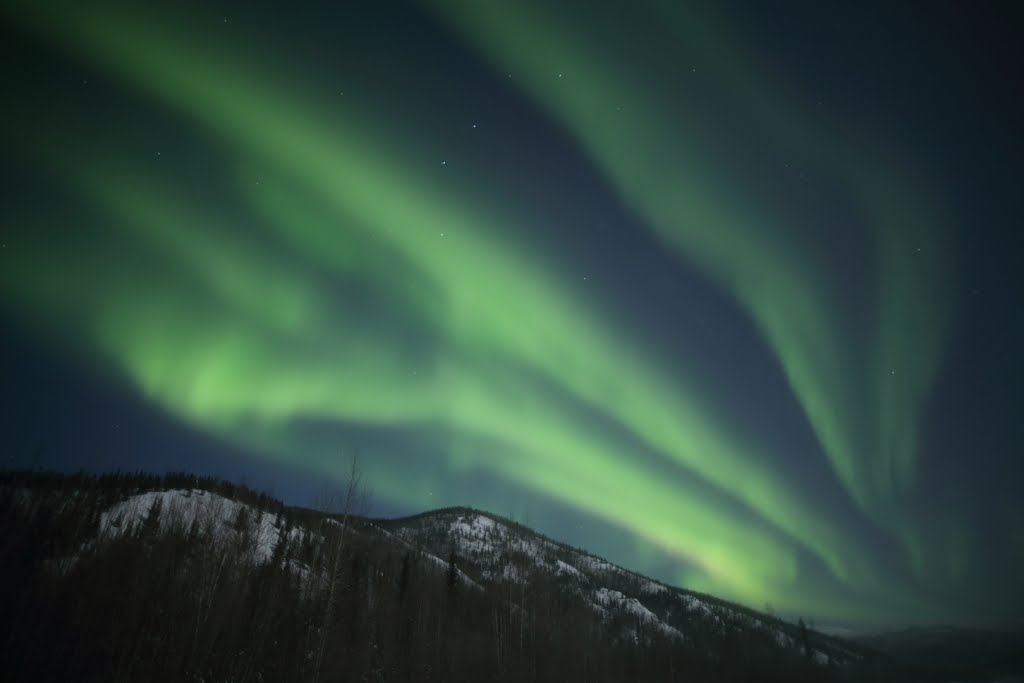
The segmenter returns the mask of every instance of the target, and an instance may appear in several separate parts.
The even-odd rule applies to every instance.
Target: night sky
[[[1024,467],[1022,455],[1021,166],[1024,149],[1019,11],[895,3],[548,2],[540,0],[103,3],[3,2],[0,284],[0,435],[6,468],[191,470],[249,482],[299,504],[310,504],[317,485],[342,478],[357,455],[379,516],[453,505],[482,507],[671,583],[825,624],[991,623],[1024,617]]]

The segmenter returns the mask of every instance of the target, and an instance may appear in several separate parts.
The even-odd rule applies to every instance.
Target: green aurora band
[[[203,130],[243,163],[233,168],[243,218],[211,208],[186,189],[146,175],[105,145],[58,139],[30,144],[29,155],[78,195],[84,205],[81,244],[26,243],[20,262],[0,275],[6,297],[24,311],[42,311],[116,367],[148,398],[192,426],[263,454],[339,474],[347,465],[296,435],[303,420],[408,429],[447,457],[447,478],[481,471],[634,533],[692,566],[679,577],[688,586],[753,604],[835,618],[883,619],[893,612],[928,615],[925,598],[886,577],[857,540],[860,527],[820,506],[772,466],[773,454],[754,435],[741,432],[705,400],[697,380],[666,376],[647,348],[545,262],[544,254],[514,241],[517,217],[415,167],[408,152],[389,147],[395,132],[380,123],[318,110],[282,72],[261,63],[256,52],[218,52],[188,23],[116,7],[41,2],[19,7],[12,15],[54,43],[92,61]],[[704,174],[712,166],[682,101],[663,99],[614,74],[652,66],[623,60],[569,30],[567,21],[533,3],[437,2],[438,13],[495,61],[571,133],[624,202],[666,243],[737,299],[769,344],[838,478],[870,523],[895,519],[894,498],[912,484],[917,424],[942,348],[945,316],[934,293],[945,269],[935,209],[883,152],[843,143],[838,133],[805,125],[738,57],[720,67],[767,136],[791,142],[848,188],[876,242],[879,299],[868,358],[840,332],[857,323],[843,318],[843,303],[794,236],[766,211],[734,207]],[[369,453],[364,462],[376,494],[415,506],[466,502],[424,462],[397,473]],[[901,273],[895,260],[927,235],[929,246],[912,278]],[[624,139],[613,120],[621,100],[643,121]],[[907,553],[919,558],[932,551],[902,525]],[[665,29],[690,36],[686,18],[664,11]],[[341,284],[356,288],[349,298],[324,294]],[[594,429],[594,414],[617,429],[610,435]]]
[[[559,14],[551,3],[482,3],[469,0],[438,0],[435,5],[445,17],[499,66],[514,71],[519,82],[576,138],[625,201],[662,239],[730,291],[753,318],[773,350],[838,476],[865,511],[883,518],[897,493],[912,482],[919,417],[941,353],[947,319],[942,292],[947,280],[940,214],[911,172],[903,171],[895,159],[844,130],[831,130],[775,94],[768,76],[757,72],[735,41],[723,48],[723,31],[710,27],[705,13],[684,3],[656,3],[656,18],[665,26],[666,38],[678,37],[697,51],[694,60],[715,70],[749,116],[750,126],[759,126],[792,157],[822,168],[848,190],[876,241],[877,311],[874,322],[878,333],[869,358],[861,358],[842,339],[841,303],[820,285],[829,279],[763,206],[743,212],[708,179],[715,164],[703,140],[707,128],[690,123],[697,119],[687,98],[649,89],[623,74],[658,72],[659,65],[613,45],[622,24],[610,22],[606,31],[574,32],[575,15]],[[634,123],[624,131],[620,104],[626,102]],[[864,429],[850,418],[868,411],[875,408]],[[909,254],[919,256],[911,273],[905,264]],[[666,84],[668,77],[643,81]]]

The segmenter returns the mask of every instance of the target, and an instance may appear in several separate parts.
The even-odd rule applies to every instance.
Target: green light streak
[[[231,58],[184,41],[176,31],[119,9],[32,5],[22,17],[54,40],[84,54],[271,169],[260,188],[244,173],[237,179],[245,226],[188,206],[131,170],[86,149],[64,161],[50,148],[42,156],[106,216],[106,229],[163,257],[162,267],[150,271],[113,254],[96,267],[69,259],[49,272],[28,266],[1,277],[27,305],[69,311],[88,300],[87,335],[148,397],[195,425],[282,458],[297,449],[283,434],[294,419],[318,419],[417,427],[426,441],[452,429],[461,437],[450,451],[450,468],[478,467],[631,530],[702,569],[709,590],[753,602],[800,603],[801,547],[813,553],[841,582],[861,588],[875,585],[874,570],[838,519],[808,505],[794,485],[770,468],[775,459],[764,447],[733,434],[730,423],[701,403],[697,387],[668,379],[633,340],[603,320],[597,307],[578,299],[536,256],[500,237],[515,234],[515,223],[490,207],[471,203],[434,179],[413,172],[407,156],[378,144],[388,131],[317,110],[271,78],[256,84]],[[810,271],[792,258],[797,247],[770,239],[748,218],[700,183],[698,162],[677,174],[649,169],[654,135],[627,142],[609,132],[612,122],[586,113],[605,99],[600,78],[564,97],[540,85],[548,56],[572,61],[570,73],[587,73],[588,61],[554,34],[541,38],[536,54],[520,54],[515,26],[486,26],[467,14],[466,21],[521,66],[531,88],[580,131],[581,140],[636,211],[666,238],[717,277],[747,308],[769,340],[844,482],[860,500],[867,486],[852,454],[844,353],[825,292],[807,285]],[[396,319],[368,320],[357,307],[331,300],[322,292],[341,278],[352,278],[384,295]],[[680,476],[669,481],[634,465],[633,450],[670,458]],[[626,428],[632,441],[603,440],[579,414],[586,409]],[[412,351],[395,336],[393,325],[405,326],[436,342],[425,354]],[[416,496],[416,484],[382,471],[383,488],[398,500]],[[903,427],[880,420],[897,462],[909,447]],[[884,405],[898,412],[919,397],[911,387]],[[237,238],[256,229],[282,251]],[[44,244],[29,263],[53,262]]]
[[[826,172],[846,188],[863,213],[865,227],[873,233],[876,262],[876,335],[874,351],[868,361],[872,366],[869,394],[876,408],[877,438],[869,483],[875,488],[876,502],[884,504],[911,485],[917,448],[917,432],[929,390],[943,353],[950,314],[948,308],[951,275],[947,242],[947,222],[940,209],[941,202],[922,180],[922,173],[906,160],[841,126],[833,126],[814,113],[814,104],[758,66],[760,62],[726,31],[711,7],[685,9],[658,2],[659,12],[677,37],[716,57],[704,63],[731,86],[727,89],[745,110],[755,113],[749,119],[792,155]]]
[[[418,381],[395,361],[402,354],[387,345],[387,339],[337,305],[328,310],[309,304],[319,299],[306,274],[285,269],[240,242],[230,244],[219,229],[200,215],[183,210],[130,177],[104,169],[100,156],[75,155],[85,163],[71,174],[97,204],[116,216],[115,225],[145,239],[175,262],[172,269],[196,279],[208,293],[200,301],[172,286],[143,288],[137,296],[125,291],[123,279],[95,293],[97,343],[112,357],[118,359],[147,394],[195,424],[244,441],[251,420],[274,423],[295,416],[341,418],[384,424],[407,422],[453,426],[467,434],[479,433],[510,453],[507,457],[479,464],[632,530],[704,568],[723,587],[752,594],[765,590],[765,581],[790,582],[796,579],[796,560],[777,536],[754,520],[737,519],[691,482],[666,482],[634,467],[613,445],[590,437],[586,424],[573,424],[572,416],[522,377],[522,369],[501,356],[483,364],[455,356],[435,358],[433,372]],[[264,317],[255,291],[281,284]],[[480,460],[472,451],[455,457]]]
[[[736,209],[733,190],[714,181],[717,171],[687,97],[670,92],[683,88],[667,78],[661,66],[614,50],[614,35],[574,30],[577,22],[539,3],[481,3],[459,0],[437,0],[437,12],[504,71],[515,71],[516,80],[573,134],[626,203],[666,242],[731,292],[752,317],[772,349],[836,473],[862,509],[879,519],[912,480],[917,428],[941,351],[947,316],[942,308],[945,262],[940,219],[920,183],[889,155],[839,132],[826,129],[787,101],[737,44],[721,42],[729,37],[688,6],[660,6],[660,17],[670,37],[697,51],[702,68],[714,69],[754,126],[762,126],[791,158],[805,158],[839,180],[863,211],[864,224],[874,233],[877,280],[877,335],[869,355],[870,373],[860,372],[861,352],[843,339],[842,301],[823,284],[829,280],[773,218],[768,208]],[[646,88],[649,82],[662,84],[657,92]],[[865,431],[860,415],[869,420]]]

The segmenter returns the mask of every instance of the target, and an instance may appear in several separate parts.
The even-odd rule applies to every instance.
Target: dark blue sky
[[[143,9],[104,3],[92,15],[61,1],[5,10],[0,41],[8,91],[0,179],[7,190],[0,253],[0,429],[7,468],[188,470],[242,481],[305,505],[358,454],[379,515],[465,503],[505,514],[644,573],[761,607],[842,623],[981,622],[1021,617],[1024,546],[1018,393],[1022,385],[1020,239],[1020,11],[1011,7],[713,3],[495,3],[438,0],[430,3],[170,4]]]

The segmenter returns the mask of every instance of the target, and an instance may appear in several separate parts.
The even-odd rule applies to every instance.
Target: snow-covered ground
[[[713,610],[709,604],[693,595],[683,595],[680,597],[690,612],[698,612],[706,616],[714,616]]]
[[[481,591],[489,581],[509,582],[526,588],[538,576],[557,577],[560,586],[576,595],[608,623],[617,625],[624,637],[641,638],[641,634],[657,632],[674,639],[684,639],[693,619],[720,623],[730,618],[729,607],[643,577],[582,551],[552,541],[540,535],[475,511],[440,511],[384,528],[383,523],[364,524],[362,531],[377,534],[380,542],[404,545],[441,571],[449,570],[448,553],[453,549],[460,581]],[[137,493],[101,512],[96,541],[101,543],[141,530],[158,507],[160,530],[199,531],[221,545],[249,553],[250,562],[261,564],[270,561],[280,543],[298,544],[323,537],[301,526],[289,527],[280,516],[202,489],[180,489]],[[784,649],[800,647],[792,633],[772,622],[745,616],[758,631]],[[304,585],[317,585],[312,567],[292,558],[288,564]],[[78,560],[77,555],[50,559],[47,568],[55,575],[66,574]],[[821,667],[830,664],[830,654],[815,648],[810,655]],[[857,657],[856,653],[827,648],[838,661]],[[16,504],[28,506],[30,494],[17,491]],[[667,616],[661,618],[651,607]]]
[[[620,612],[634,616],[641,622],[652,626],[663,633],[674,637],[683,638],[682,634],[676,629],[666,624],[656,615],[641,603],[637,598],[629,597],[620,592],[602,587],[595,590],[591,593],[593,604],[599,607],[601,611],[607,613],[609,608],[613,608]]]
[[[628,572],[604,560],[550,541],[537,535],[518,533],[505,524],[482,513],[459,513],[434,520],[421,521],[395,532],[401,537],[411,543],[433,538],[435,542],[450,543],[459,557],[474,565],[483,579],[496,579],[525,585],[534,573],[558,576],[570,582],[589,606],[605,618],[622,615],[635,619],[641,628],[648,627],[674,638],[685,637],[678,629],[666,623],[637,598],[610,587],[618,581],[639,581],[640,594],[653,596],[665,593],[670,589],[661,584]],[[710,616],[711,610],[704,602],[690,596],[685,596],[685,607]],[[494,559],[510,555],[520,559],[494,567]],[[633,628],[633,636],[637,637],[638,630]]]
[[[201,531],[211,534],[219,543],[238,541],[242,533],[251,533],[254,562],[263,563],[269,561],[276,546],[285,535],[282,523],[277,516],[216,494],[201,490],[166,490],[140,493],[114,505],[100,516],[99,539],[112,539],[139,529],[156,505],[159,505],[159,524],[163,532],[176,528],[187,531],[197,523]],[[289,530],[287,537],[289,541],[300,541],[305,533],[298,527]],[[244,531],[238,530],[240,518],[244,523]]]
[[[575,567],[561,560],[556,560],[556,570],[558,574],[567,574],[585,582],[587,581],[587,577]]]

